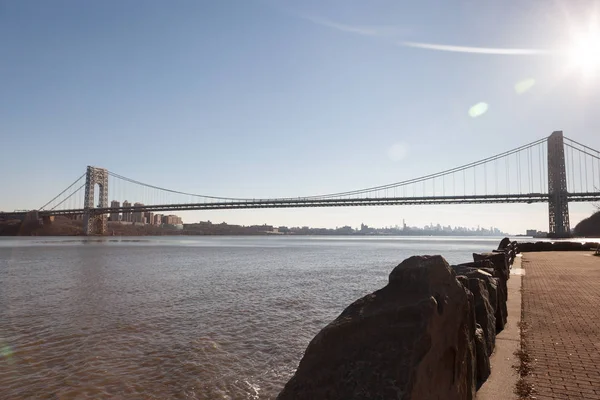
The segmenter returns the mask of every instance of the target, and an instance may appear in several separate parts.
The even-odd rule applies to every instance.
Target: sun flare
[[[587,29],[572,35],[572,44],[568,52],[569,61],[572,68],[581,72],[586,77],[590,77],[600,75],[600,26],[596,25],[592,25]]]

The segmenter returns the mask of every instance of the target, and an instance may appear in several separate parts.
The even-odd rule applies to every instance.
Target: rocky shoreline
[[[295,373],[278,396],[277,400],[304,399],[474,399],[477,390],[491,374],[490,357],[495,348],[496,334],[503,330],[507,321],[507,283],[515,256],[521,251],[580,250],[596,248],[598,244],[589,244],[557,242],[517,243],[504,238],[497,249],[489,253],[473,254],[473,262],[451,265],[441,256],[413,256],[403,261],[391,272],[387,286],[352,303],[338,317],[319,332],[309,344]]]

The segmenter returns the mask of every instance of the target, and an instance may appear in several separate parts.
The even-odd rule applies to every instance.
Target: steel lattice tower
[[[95,191],[95,185],[97,184],[99,188],[99,208],[108,208],[108,172],[106,169],[89,166],[87,168],[85,189],[84,208],[84,232],[86,235],[105,234],[107,227],[107,216],[104,214],[99,214],[93,211],[97,207],[94,203]]]
[[[566,176],[566,171],[564,154],[563,131],[554,131],[548,138],[547,144],[548,150],[548,182],[549,204],[549,236],[554,237],[566,237],[570,236],[570,229],[568,203],[568,194]]]

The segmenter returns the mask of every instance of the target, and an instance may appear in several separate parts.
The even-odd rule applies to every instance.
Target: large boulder
[[[469,301],[471,308],[471,319],[473,326],[473,330],[475,337],[475,375],[477,382],[477,390],[485,382],[490,375],[491,370],[490,363],[490,358],[491,352],[489,348],[489,344],[485,337],[483,330],[479,324],[474,322],[477,318],[475,309],[476,307],[476,301],[474,293],[472,290],[467,290]],[[475,278],[469,278],[465,275],[460,274],[455,278],[466,288],[472,285],[474,281],[482,282],[483,281]],[[477,274],[479,272],[489,276],[490,275],[480,270],[471,268],[470,271],[466,268],[460,268],[460,266],[453,265],[452,267],[455,271],[459,270],[463,273],[467,273],[467,275]],[[496,339],[494,331],[494,336],[492,344],[495,344]]]
[[[494,276],[498,278],[498,306],[501,308],[500,313],[502,320],[496,322],[498,332],[504,329],[507,322],[508,311],[507,308],[507,295],[508,297],[507,281],[510,275],[510,266],[508,257],[506,254],[496,253],[473,253],[474,262],[487,260],[490,261],[494,269]]]
[[[496,327],[496,333],[502,331],[507,321],[507,282],[503,279],[504,274],[496,268],[493,268],[493,264],[488,259],[451,266],[458,275],[464,275],[470,278],[477,278],[483,280],[486,284],[488,292],[490,304],[494,311],[494,316]]]
[[[464,264],[450,266],[452,267],[458,276],[464,276],[468,278],[466,282],[461,281],[472,293],[474,297],[474,303],[476,322],[483,330],[486,344],[487,354],[491,355],[495,347],[496,327],[496,313],[500,313],[502,308],[498,307],[497,286],[498,279],[492,276],[491,274],[480,269],[474,268]]]
[[[404,261],[391,272],[387,286],[356,301],[344,310],[341,315],[319,332],[308,346],[295,374],[285,386],[278,399],[446,399],[473,399],[475,392],[475,330],[472,307],[469,301],[470,294],[456,279],[447,262],[440,256],[415,256]]]
[[[486,351],[486,347],[483,329],[478,325],[475,332],[476,358],[476,371],[477,387],[479,388],[487,379],[490,375],[491,371],[490,359],[488,354]]]
[[[490,356],[494,350],[496,334],[496,321],[493,308],[490,302],[488,291],[486,285],[483,279],[475,278],[470,278],[468,288],[473,293],[476,319],[476,323],[480,326],[483,332],[486,345],[487,355]]]
[[[502,239],[498,247],[498,250],[503,250],[507,248],[511,243],[510,239],[507,237],[506,237]]]
[[[500,275],[507,281],[510,277],[510,267],[511,267],[509,254],[504,253],[473,253],[473,261],[489,260],[492,264],[493,268],[497,270]]]

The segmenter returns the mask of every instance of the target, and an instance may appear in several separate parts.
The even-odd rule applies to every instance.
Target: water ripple
[[[102,399],[116,398],[139,399],[273,399],[294,371],[309,341],[323,326],[334,318],[352,301],[384,285],[392,268],[404,258],[426,248],[428,253],[442,253],[453,261],[468,261],[472,251],[486,250],[497,244],[497,239],[487,241],[424,241],[390,239],[357,241],[307,238],[205,238],[199,239],[161,239],[92,241],[54,239],[0,242],[0,388],[5,399]]]

